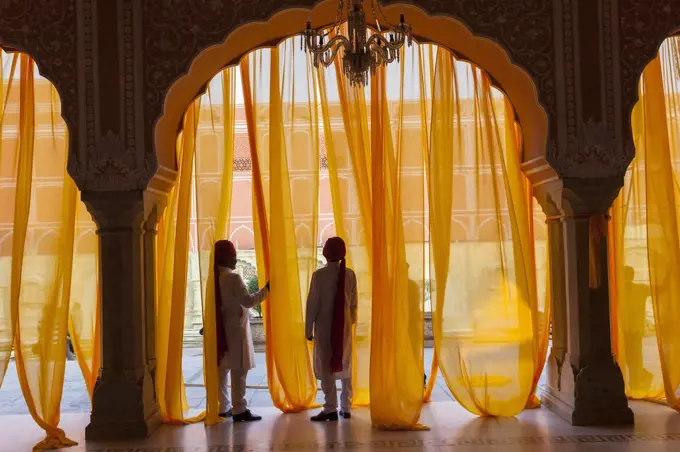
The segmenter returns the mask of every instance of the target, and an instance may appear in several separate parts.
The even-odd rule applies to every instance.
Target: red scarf
[[[333,309],[333,317],[331,329],[331,371],[334,373],[341,372],[343,368],[344,342],[345,322],[345,287],[346,265],[345,261],[346,249],[344,241],[338,237],[333,237],[327,241],[324,247],[323,252],[324,257],[330,262],[340,262],[340,268],[338,276],[337,285]]]
[[[223,317],[221,309],[222,296],[221,295],[219,280],[219,266],[226,266],[226,262],[231,258],[236,257],[236,251],[233,243],[227,240],[220,240],[215,243],[214,258],[214,278],[215,300],[216,341],[217,361],[218,367],[222,358],[228,350],[228,345],[226,339],[226,333],[224,329]]]

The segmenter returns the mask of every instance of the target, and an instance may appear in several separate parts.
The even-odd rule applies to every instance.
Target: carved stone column
[[[549,384],[543,399],[546,406],[574,425],[588,426],[599,425],[624,425],[633,423],[633,412],[628,408],[622,374],[612,354],[610,321],[607,246],[607,236],[596,233],[606,231],[607,212],[623,183],[622,176],[603,179],[563,179],[542,196],[544,207],[547,202],[560,210],[559,227],[554,217],[550,218],[549,229],[551,244],[552,283],[554,310],[553,337],[555,342],[549,361]]]
[[[161,418],[155,395],[153,379],[149,365],[156,365],[153,353],[153,306],[149,309],[146,299],[148,295],[144,277],[149,270],[147,259],[154,259],[145,250],[147,243],[144,232],[145,224],[155,224],[153,217],[147,217],[143,190],[120,192],[82,192],[82,198],[97,225],[100,256],[101,334],[101,366],[98,379],[94,389],[91,421],[86,430],[86,439],[91,440],[113,440],[146,437],[160,425]],[[154,279],[146,277],[147,281]]]
[[[547,231],[549,251],[550,285],[550,297],[552,304],[552,315],[551,319],[552,327],[552,347],[546,363],[546,370],[548,374],[547,385],[547,394],[553,394],[561,392],[561,374],[567,351],[567,343],[568,329],[566,305],[566,279],[564,245],[564,237],[560,211],[550,198],[549,194],[551,189],[559,190],[561,186],[559,179],[553,187],[541,186],[535,187],[538,199],[546,216]]]

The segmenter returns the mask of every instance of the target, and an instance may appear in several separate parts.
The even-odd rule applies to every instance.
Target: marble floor
[[[233,424],[230,420],[209,428],[199,424],[184,426],[164,426],[148,440],[105,443],[84,442],[84,428],[89,420],[86,414],[63,414],[61,425],[69,437],[81,443],[68,451],[115,452],[209,452],[349,449],[354,450],[453,450],[462,452],[565,451],[590,451],[619,452],[638,451],[651,452],[680,450],[680,415],[665,406],[643,402],[630,403],[636,414],[636,426],[623,428],[594,428],[572,427],[545,409],[526,411],[515,418],[479,418],[468,413],[454,402],[434,402],[424,407],[421,422],[432,428],[428,432],[384,432],[371,428],[368,409],[355,410],[353,419],[336,423],[318,425],[308,422],[309,413],[285,415],[272,408],[260,408],[257,412],[265,417],[262,422],[251,424]],[[28,415],[2,415],[0,419],[0,451],[30,451],[33,444],[42,439],[42,432]]]

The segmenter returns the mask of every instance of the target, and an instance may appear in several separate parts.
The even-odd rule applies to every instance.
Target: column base
[[[581,371],[577,371],[570,366],[568,358],[561,365],[552,354],[548,362],[549,381],[547,389],[542,396],[544,406],[574,426],[625,426],[634,424],[634,414],[628,406],[622,374],[617,364],[612,360],[586,366]]]
[[[100,376],[95,386],[93,397],[93,409],[90,423],[86,428],[85,436],[87,441],[108,441],[132,439],[142,439],[148,437],[158,429],[161,423],[160,411],[155,398],[153,384],[150,374],[145,367],[140,378],[135,378],[140,372],[129,372]]]

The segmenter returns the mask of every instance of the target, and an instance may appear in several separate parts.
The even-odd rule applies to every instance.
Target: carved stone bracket
[[[137,189],[144,189],[145,182],[136,166],[136,157],[134,153],[126,152],[124,144],[120,137],[109,130],[105,135],[95,142],[94,147],[87,160],[87,177],[83,178],[85,191],[103,191]]]
[[[570,140],[563,151],[558,153],[556,141],[552,140],[550,149],[548,153],[548,160],[562,178],[583,179],[592,178],[596,179],[614,177],[624,174],[634,156],[634,149],[630,144],[624,148],[616,147],[621,141],[612,136],[605,126],[604,122],[590,118],[586,121],[580,122],[574,140]]]

